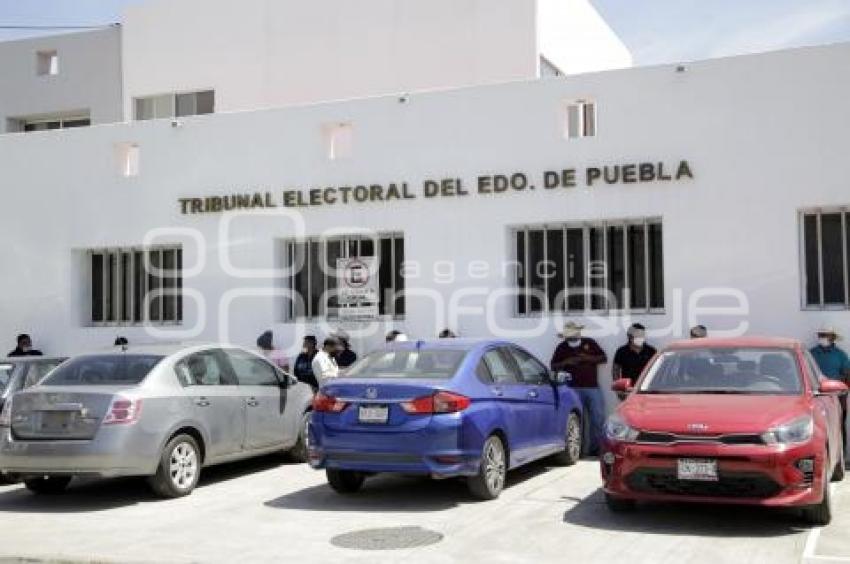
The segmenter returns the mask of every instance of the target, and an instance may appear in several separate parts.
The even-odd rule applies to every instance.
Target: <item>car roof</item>
[[[68,357],[62,356],[26,356],[24,357],[0,357],[0,364],[27,364],[49,362],[63,362],[68,359]]]
[[[507,341],[491,339],[455,338],[446,338],[442,339],[414,340],[387,343],[386,348],[394,350],[412,350],[416,349],[425,350],[455,350],[470,351],[479,350],[491,346],[503,346],[507,345],[518,346]]]
[[[130,356],[160,356],[165,357],[180,353],[183,354],[213,348],[230,348],[245,349],[241,346],[229,344],[208,342],[200,343],[194,343],[183,342],[179,343],[153,343],[131,344],[124,346],[115,346],[97,350],[88,351],[79,356],[92,356],[103,355],[124,354]]]
[[[703,338],[678,341],[670,343],[665,349],[670,350],[695,349],[716,348],[780,348],[794,350],[801,348],[802,344],[799,340],[781,337],[743,336],[744,337],[722,338]]]

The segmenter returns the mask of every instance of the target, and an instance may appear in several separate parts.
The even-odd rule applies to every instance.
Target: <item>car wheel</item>
[[[634,500],[619,498],[606,493],[605,498],[606,505],[611,512],[618,513],[622,513],[632,511],[636,508],[636,503]]]
[[[827,478],[828,473],[824,470],[823,482],[824,492],[822,501],[818,504],[807,507],[803,510],[803,518],[810,524],[816,526],[826,526],[831,522],[832,514],[832,498],[830,490],[830,484]]]
[[[44,495],[55,495],[64,493],[72,478],[67,477],[45,477],[29,479],[24,480],[24,484],[27,489],[33,493]]]
[[[843,480],[845,476],[846,471],[845,464],[845,455],[842,447],[840,458],[836,466],[832,476],[832,482],[839,482]]]
[[[161,497],[168,498],[182,497],[191,493],[197,485],[200,476],[201,460],[199,447],[194,438],[188,435],[182,434],[171,439],[164,449],[160,461],[156,474],[149,479],[149,483],[154,492]]]
[[[581,421],[577,414],[571,413],[568,418],[566,428],[565,447],[563,451],[553,456],[553,460],[556,464],[564,466],[571,466],[577,463],[581,457],[582,447],[582,426]]]
[[[343,494],[352,494],[358,492],[363,486],[365,479],[365,475],[359,472],[333,469],[327,469],[326,474],[329,485],[338,493]]]
[[[293,460],[300,463],[305,463],[308,459],[309,437],[309,431],[310,413],[308,412],[303,414],[300,422],[299,433],[296,443],[288,453]]]
[[[497,498],[504,488],[507,470],[507,466],[505,449],[501,439],[497,435],[492,435],[486,440],[482,450],[481,461],[478,473],[468,479],[468,488],[475,497],[482,500],[491,500]]]

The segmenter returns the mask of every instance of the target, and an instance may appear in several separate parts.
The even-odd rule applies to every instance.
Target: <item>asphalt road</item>
[[[154,498],[139,480],[90,481],[74,484],[65,496],[36,498],[20,486],[0,486],[0,561],[17,562],[27,559],[72,562],[363,562],[488,562],[653,563],[807,563],[850,562],[850,490],[850,480],[836,488],[838,508],[835,524],[825,529],[812,531],[792,512],[743,508],[690,506],[643,506],[633,514],[611,515],[600,496],[596,462],[586,461],[573,468],[552,468],[539,464],[513,474],[501,499],[484,503],[471,500],[463,484],[390,476],[373,478],[359,495],[342,498],[327,487],[322,473],[272,457],[206,470],[199,488],[190,497],[165,501]],[[364,550],[388,545],[394,543],[409,547],[396,550]],[[431,545],[409,548],[420,537]]]

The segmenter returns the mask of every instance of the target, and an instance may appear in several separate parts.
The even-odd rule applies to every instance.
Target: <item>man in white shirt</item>
[[[339,369],[335,357],[341,344],[334,338],[329,337],[323,342],[323,347],[315,356],[312,361],[312,367],[313,373],[318,381],[319,387],[329,380],[338,377],[339,373]]]

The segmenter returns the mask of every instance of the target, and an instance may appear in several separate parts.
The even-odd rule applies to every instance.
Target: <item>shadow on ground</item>
[[[361,491],[354,494],[338,494],[326,483],[296,491],[266,502],[266,506],[279,509],[291,509],[328,512],[341,511],[380,512],[427,512],[448,510],[464,503],[473,503],[477,501],[470,494],[464,479],[433,480],[425,477],[382,474],[368,478]],[[535,463],[523,467],[509,473],[506,485],[507,490],[547,471],[548,467],[542,463]]]
[[[613,514],[606,506],[603,492],[598,490],[590,496],[581,500],[564,514],[563,521],[572,525],[609,531],[630,532],[664,535],[695,535],[711,537],[745,537],[764,538],[798,534],[808,530],[797,512],[792,510],[742,506],[689,504],[639,504],[634,511]]]
[[[69,513],[102,511],[144,503],[169,501],[157,497],[149,489],[144,478],[120,478],[107,480],[87,479],[75,479],[65,493],[58,495],[33,495],[22,484],[0,487],[0,512],[25,513]],[[288,463],[288,459],[280,455],[272,455],[203,469],[198,489],[221,482],[238,478],[254,473],[273,469]]]

